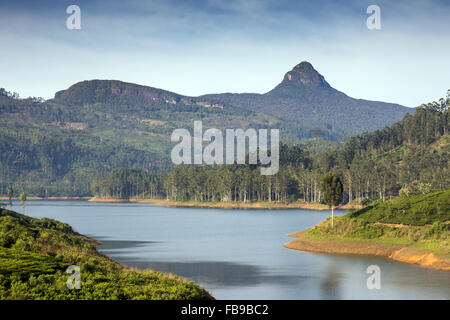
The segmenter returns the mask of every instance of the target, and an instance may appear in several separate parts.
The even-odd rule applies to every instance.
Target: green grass
[[[75,233],[69,225],[50,219],[38,219],[25,216],[9,210],[0,210],[0,299],[96,299],[211,299],[210,295],[196,284],[178,277],[151,270],[141,271],[127,268],[98,253],[94,247]],[[66,284],[69,274],[65,273],[66,269],[69,265],[76,265],[80,267],[81,273],[81,290],[69,290]]]
[[[450,256],[450,226],[448,222],[450,215],[448,203],[449,191],[440,192],[400,199],[374,205],[350,213],[341,217],[335,217],[333,229],[331,225],[331,218],[328,218],[306,232],[305,237],[314,240],[328,240],[384,243],[385,244],[414,245],[415,247],[429,250],[444,256]]]
[[[401,198],[391,201],[379,203],[354,212],[349,217],[356,218],[361,221],[364,221],[369,223],[378,222],[393,224],[401,224],[422,226],[426,224],[431,224],[437,221],[444,222],[450,219],[450,190],[415,196],[406,198]]]
[[[0,274],[4,275],[9,274],[18,274],[22,275],[39,274],[49,274],[54,273],[58,270],[62,270],[70,266],[59,259],[50,256],[29,252],[17,252],[13,249],[0,247]]]

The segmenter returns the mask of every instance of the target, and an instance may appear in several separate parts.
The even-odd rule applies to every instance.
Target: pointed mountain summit
[[[286,73],[282,82],[284,84],[291,84],[303,86],[319,86],[330,87],[330,85],[326,82],[324,77],[316,71],[312,65],[308,61],[303,61],[297,65],[290,71]]]
[[[156,103],[181,107],[208,107],[231,108],[236,107],[262,113],[292,122],[298,122],[301,128],[307,127],[314,131],[331,132],[335,136],[350,136],[367,131],[371,131],[382,128],[402,119],[407,112],[413,112],[413,109],[408,108],[395,104],[351,98],[345,94],[333,88],[317,70],[308,61],[302,61],[285,74],[283,80],[272,90],[264,94],[249,93],[239,94],[228,93],[222,94],[213,94],[196,97],[190,97],[156,88],[113,80],[93,80],[80,82],[67,89],[56,93],[54,101],[66,105],[79,105],[100,103],[107,104],[113,108],[127,105],[130,109],[152,105]]]
[[[336,132],[349,136],[368,131],[379,129],[398,121],[402,119],[405,114],[415,110],[396,104],[357,99],[348,96],[344,93],[334,89],[316,69],[308,61],[303,61],[286,73],[281,83],[265,94],[254,94],[250,93],[238,94],[217,94],[202,96],[202,98],[210,98],[223,103],[227,103],[254,111],[261,112],[287,120],[292,120],[315,125],[319,128],[324,126]]]

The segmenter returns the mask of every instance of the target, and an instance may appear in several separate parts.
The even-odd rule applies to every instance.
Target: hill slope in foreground
[[[0,299],[14,300],[23,299],[92,300],[115,299],[212,299],[209,294],[192,282],[188,282],[178,277],[150,270],[139,271],[134,269],[129,269],[98,253],[93,245],[95,241],[75,233],[69,225],[47,218],[40,219],[32,218],[8,210],[0,209]],[[70,275],[65,272],[70,265],[76,265],[80,267],[81,273],[81,289],[69,290],[66,283]]]
[[[425,267],[450,271],[450,190],[430,194],[398,199],[392,201],[376,204],[335,219],[334,228],[331,228],[331,217],[309,229],[288,235],[297,239],[284,245],[288,248],[314,252],[381,256],[404,262],[416,264]]]

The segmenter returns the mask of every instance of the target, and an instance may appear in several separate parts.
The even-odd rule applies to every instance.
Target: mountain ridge
[[[329,127],[337,128],[350,136],[367,131],[371,131],[382,128],[402,119],[405,114],[415,110],[398,104],[353,98],[331,86],[319,72],[315,70],[311,63],[303,61],[285,74],[281,82],[271,90],[263,94],[229,94],[231,93],[203,95],[202,98],[214,99],[223,103],[229,103],[249,110],[262,112],[282,119],[309,122],[323,123]]]
[[[149,102],[158,101],[174,105],[181,104],[190,106],[213,107],[223,108],[227,106],[232,106],[256,112],[264,113],[281,119],[299,121],[301,125],[307,123],[332,128],[349,136],[367,131],[372,131],[401,120],[406,113],[415,111],[413,109],[394,103],[353,98],[331,86],[319,72],[308,61],[303,61],[285,74],[281,82],[271,90],[263,94],[253,93],[220,93],[195,96],[188,96],[162,89],[116,80],[88,80],[76,83],[65,90],[58,91],[52,100],[70,105],[101,102],[116,103],[123,103],[124,99],[117,99],[126,97],[125,102],[144,105]]]

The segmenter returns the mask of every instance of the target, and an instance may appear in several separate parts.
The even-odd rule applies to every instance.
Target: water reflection
[[[99,237],[94,236],[90,238],[92,238],[101,242],[101,243],[97,248],[99,251],[104,252],[115,252],[116,250],[120,250],[140,247],[158,243],[160,243],[161,242],[153,241],[143,241],[121,240],[110,240],[109,241],[107,237]]]
[[[179,262],[143,261],[138,261],[121,257],[116,259],[121,263],[129,267],[135,267],[141,269],[153,269],[159,271],[175,274],[192,280],[201,283],[213,285],[228,286],[244,286],[275,283],[282,284],[295,284],[306,279],[306,277],[298,276],[278,275],[265,271],[264,268],[257,266],[226,262],[218,261]]]
[[[340,295],[341,287],[341,275],[338,271],[340,266],[333,262],[328,264],[324,277],[320,282],[320,290],[322,299],[331,300],[341,299],[341,293]]]

